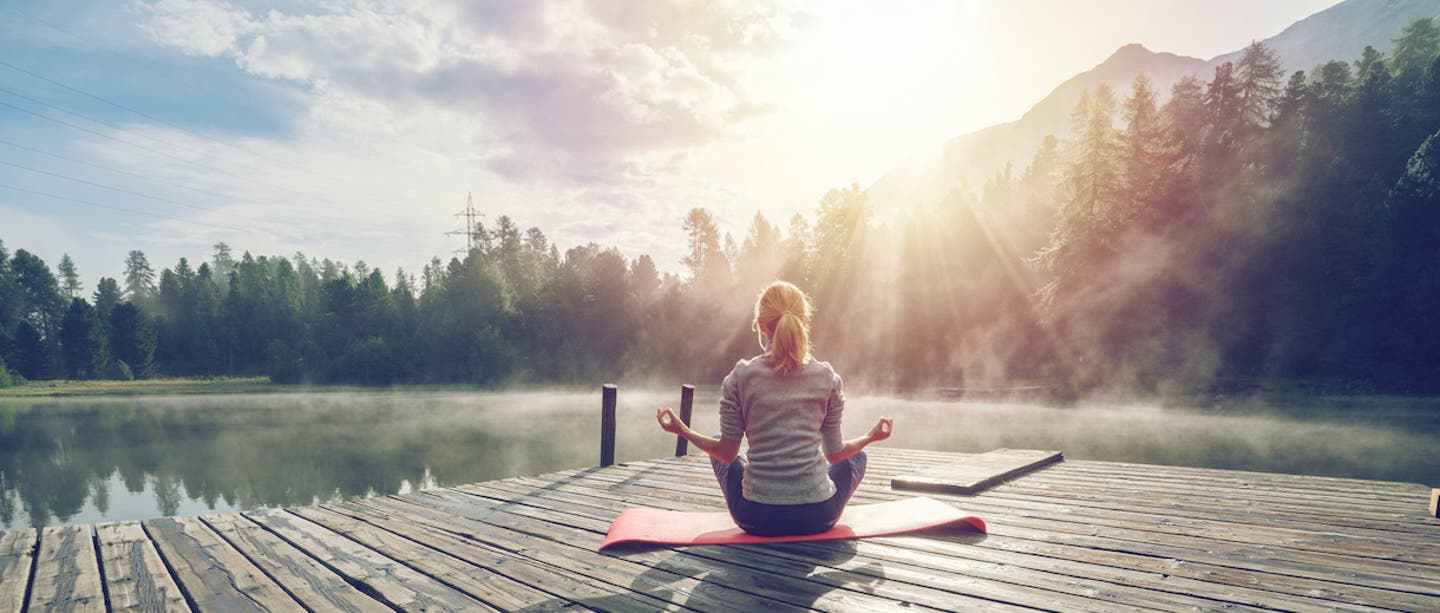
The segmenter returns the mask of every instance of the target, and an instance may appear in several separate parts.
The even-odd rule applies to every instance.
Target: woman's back
[[[770,504],[806,504],[824,500],[834,494],[834,486],[826,476],[829,465],[824,454],[836,452],[843,444],[840,427],[844,401],[841,380],[828,363],[810,360],[801,368],[789,373],[778,373],[763,356],[749,360],[740,360],[723,382],[720,415],[722,439],[739,440],[742,435],[748,437],[750,467],[744,478],[744,496],[752,501]]]

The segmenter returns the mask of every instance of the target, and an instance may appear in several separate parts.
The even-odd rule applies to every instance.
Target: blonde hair
[[[762,290],[755,304],[754,324],[761,337],[769,340],[767,352],[771,366],[778,372],[783,374],[802,369],[810,356],[809,326],[812,308],[809,298],[795,285],[782,281],[775,281]]]

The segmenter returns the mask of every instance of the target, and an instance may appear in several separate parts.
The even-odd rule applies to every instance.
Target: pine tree
[[[60,274],[61,288],[66,298],[72,299],[80,295],[82,288],[74,261],[68,254],[63,254],[57,269]]]
[[[1245,125],[1252,129],[1269,125],[1271,120],[1271,110],[1275,100],[1282,92],[1281,81],[1284,76],[1283,64],[1274,51],[1258,41],[1253,41],[1244,50],[1236,68],[1237,86],[1241,118]]]
[[[1164,168],[1163,151],[1163,128],[1156,105],[1156,97],[1148,78],[1141,74],[1135,79],[1130,96],[1124,102],[1121,114],[1126,126],[1119,136],[1123,190],[1128,200],[1120,214],[1123,218],[1129,218],[1156,197],[1157,182]]]
[[[94,308],[82,298],[73,298],[60,325],[60,340],[68,377],[72,379],[92,379],[102,376],[106,362],[105,339],[99,320]]]
[[[1440,27],[1437,27],[1432,17],[1425,17],[1412,21],[1403,27],[1398,38],[1393,40],[1393,61],[1391,67],[1396,78],[1403,84],[1408,85],[1419,81],[1428,67],[1440,52]]]
[[[154,329],[148,317],[133,303],[122,303],[115,306],[111,316],[109,341],[110,353],[117,362],[125,362],[135,379],[144,379],[152,376],[154,354],[156,350],[157,341]]]
[[[144,304],[153,297],[156,291],[154,271],[143,252],[138,250],[131,250],[128,255],[125,264],[125,296],[127,300]]]

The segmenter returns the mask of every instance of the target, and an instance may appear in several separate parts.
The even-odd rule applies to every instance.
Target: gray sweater
[[[722,438],[732,440],[748,437],[748,460],[743,479],[743,497],[754,502],[779,505],[807,504],[826,500],[834,494],[835,488],[828,475],[829,464],[824,455],[842,449],[841,420],[844,403],[841,378],[828,363],[811,360],[801,369],[784,375],[777,373],[763,355],[747,360],[740,360],[723,381],[720,420]]]

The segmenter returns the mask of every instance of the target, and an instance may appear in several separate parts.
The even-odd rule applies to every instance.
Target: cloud
[[[219,0],[161,0],[139,5],[145,31],[157,42],[190,54],[229,58],[252,75],[307,84],[318,94],[362,98],[394,116],[430,112],[454,113],[471,120],[465,131],[478,147],[490,148],[488,170],[512,180],[557,179],[579,184],[615,181],[632,158],[658,152],[684,151],[723,136],[734,123],[766,111],[767,101],[754,100],[743,84],[746,69],[777,51],[782,11],[767,2],[578,2],[563,0],[492,2],[446,1],[329,3],[312,13],[252,12]],[[379,113],[371,118],[382,124],[389,119]]]

